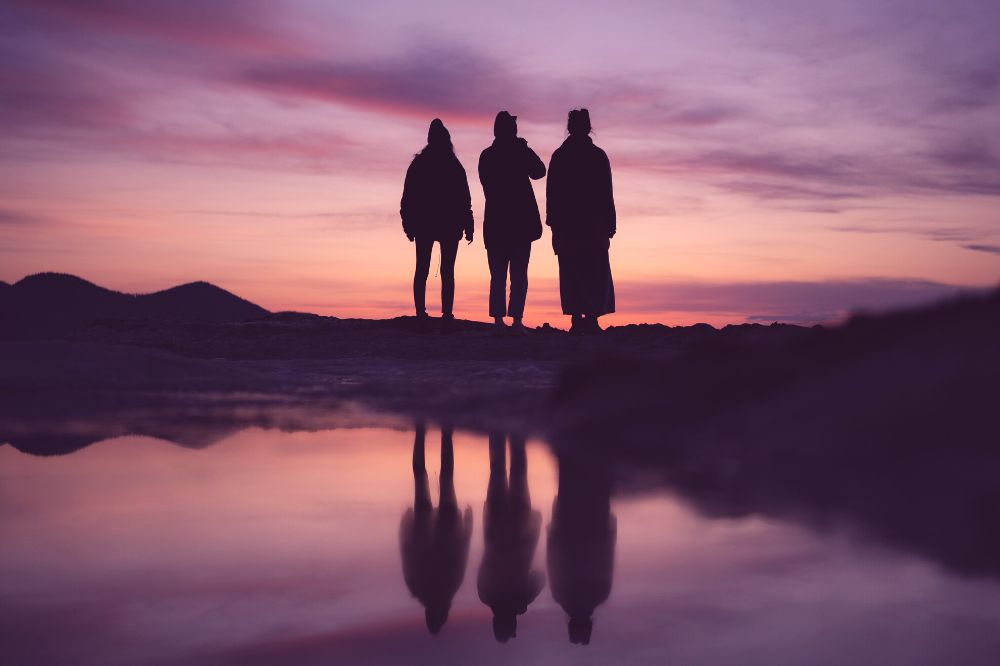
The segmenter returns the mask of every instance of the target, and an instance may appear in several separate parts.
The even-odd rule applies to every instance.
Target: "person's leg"
[[[524,436],[511,434],[510,439],[510,504],[515,511],[526,512],[530,511],[531,505],[527,476],[527,462]]]
[[[493,247],[487,249],[490,274],[489,313],[499,327],[503,325],[503,317],[507,314],[505,306],[508,265],[507,253],[505,248]]]
[[[557,255],[559,270],[559,277],[560,297],[563,314],[571,316],[571,325],[570,332],[576,334],[581,332],[583,321],[582,315],[583,311],[580,307],[580,290],[578,270],[579,262],[577,255],[564,249],[561,254]]]
[[[497,431],[489,432],[489,439],[488,439],[490,470],[486,500],[487,504],[496,507],[506,503],[507,488],[506,439],[504,433]]]
[[[412,459],[412,465],[414,480],[415,495],[414,500],[414,509],[417,514],[429,512],[432,506],[427,472],[426,472],[424,456],[426,428],[423,422],[418,422],[415,427],[415,435]]]
[[[455,287],[455,267],[459,238],[452,240],[440,240],[441,252],[441,278],[442,282],[441,291],[442,313],[444,317],[449,318],[453,316],[453,310]]]
[[[451,426],[442,426],[441,433],[441,456],[439,510],[458,510],[457,499],[454,483],[454,464],[453,441],[453,432]]]
[[[511,250],[510,255],[510,302],[507,313],[514,319],[515,328],[523,329],[523,317],[528,287],[528,266],[530,258],[531,243],[526,243]]]
[[[413,289],[414,303],[417,316],[426,316],[425,296],[426,284],[429,273],[433,241],[421,237],[417,237],[414,243],[416,250],[416,263],[413,281]]]

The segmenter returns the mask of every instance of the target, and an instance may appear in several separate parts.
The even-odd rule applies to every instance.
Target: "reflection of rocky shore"
[[[291,396],[218,392],[181,393],[161,392],[106,393],[102,392],[69,393],[63,392],[12,398],[0,406],[0,443],[7,443],[24,453],[43,456],[68,454],[104,440],[127,435],[138,435],[161,439],[186,448],[198,449],[207,447],[243,429],[255,427],[293,432],[392,423],[393,417],[372,415],[348,404]]]
[[[1000,383],[1000,292],[989,297],[957,301],[928,310],[855,320],[846,326],[794,344],[760,347],[710,345],[673,363],[603,364],[581,367],[565,375],[558,391],[553,440],[558,451],[588,447],[594,454],[647,480],[651,473],[710,515],[739,516],[757,513],[822,526],[843,523],[880,542],[908,550],[962,573],[1000,577],[1000,431],[995,420]]]

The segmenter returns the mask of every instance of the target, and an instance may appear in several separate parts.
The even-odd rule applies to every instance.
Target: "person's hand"
[[[474,233],[471,231],[469,231],[465,233],[465,237],[468,243],[468,244],[472,244],[474,236]]]
[[[409,242],[414,242],[415,238],[414,235],[410,234],[407,234],[407,238]]]

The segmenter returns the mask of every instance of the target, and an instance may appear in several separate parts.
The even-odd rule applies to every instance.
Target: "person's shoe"
[[[598,322],[597,317],[590,316],[585,319],[584,324],[584,328],[583,330],[585,334],[593,335],[602,333],[603,331]]]
[[[569,332],[574,335],[582,335],[584,332],[584,321],[582,316],[578,315],[572,315],[571,320],[571,327]]]
[[[508,331],[508,327],[505,323],[502,318],[495,318],[494,325],[494,330],[497,335],[506,335]]]
[[[515,320],[510,329],[510,333],[514,335],[522,336],[527,334],[528,330],[520,320]]]
[[[441,318],[440,326],[441,333],[449,333],[454,332],[455,328],[455,318],[453,314],[443,314]]]
[[[417,312],[415,320],[415,329],[419,332],[425,332],[427,329],[429,324],[430,318],[426,312]]]

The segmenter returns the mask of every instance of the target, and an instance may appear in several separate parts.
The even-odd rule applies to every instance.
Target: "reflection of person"
[[[546,222],[552,229],[553,248],[558,257],[562,312],[572,317],[571,333],[599,333],[598,317],[615,311],[615,298],[609,258],[610,239],[616,234],[616,216],[609,159],[604,151],[595,145],[590,137],[591,127],[589,112],[585,109],[570,110],[568,121],[568,137],[552,156],[549,167],[547,186],[547,211]]]
[[[455,286],[454,271],[458,245],[464,230],[467,241],[472,242],[474,229],[470,193],[465,170],[455,154],[449,133],[440,119],[434,119],[429,128],[427,145],[412,161],[406,174],[400,208],[403,228],[407,238],[416,245],[416,265],[413,283],[414,304],[418,318],[426,318],[425,295],[433,245],[437,241],[441,249],[441,295],[443,319],[447,322],[453,319],[453,307]]]
[[[400,529],[400,545],[404,580],[411,593],[425,608],[425,617],[428,630],[436,635],[446,622],[452,601],[464,578],[472,532],[472,508],[466,508],[464,514],[459,510],[454,485],[454,461],[451,428],[442,428],[441,445],[440,497],[438,509],[433,509],[424,458],[425,426],[419,423],[416,428],[413,456],[413,469],[415,489],[414,507],[407,510],[402,519]]]
[[[498,329],[504,330],[504,315],[513,318],[513,331],[521,333],[525,331],[522,321],[528,285],[528,267],[532,242],[542,236],[541,220],[530,179],[541,179],[546,173],[545,165],[524,139],[517,136],[517,118],[506,111],[497,113],[494,124],[495,141],[481,153],[478,169],[486,200],[484,220],[484,239],[487,250],[491,279],[490,283],[489,312]],[[510,295],[509,306],[505,301],[508,271],[510,275]]]
[[[505,642],[516,635],[516,620],[536,598],[544,585],[544,575],[540,572],[532,569],[533,559],[540,534],[541,514],[532,510],[527,480],[527,465],[524,438],[511,435],[510,443],[510,480],[508,485],[506,458],[506,445],[503,433],[491,433],[489,438],[490,474],[483,519],[485,549],[478,575],[478,590],[480,598],[493,612],[493,630],[497,641]]]
[[[611,480],[609,471],[604,467],[562,455],[558,463],[559,475],[557,496],[554,503],[547,544],[547,555],[550,589],[553,597],[568,615],[569,640],[573,643],[585,645],[589,643],[592,631],[594,610],[608,598],[612,585],[616,536],[616,520],[610,509]]]

